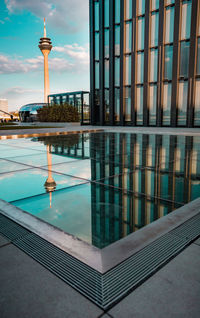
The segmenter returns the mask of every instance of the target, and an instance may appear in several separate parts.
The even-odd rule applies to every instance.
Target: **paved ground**
[[[74,123],[75,124],[63,123],[37,123],[37,126],[40,125],[41,129],[34,129],[34,125],[33,124],[33,129],[7,130],[3,131],[2,129],[0,132],[0,136],[14,135],[29,134],[33,133],[60,132],[80,130],[84,130],[101,129],[108,131],[125,132],[138,132],[154,134],[162,134],[185,135],[200,135],[200,129],[198,128],[180,128],[152,127],[125,127],[103,126],[90,126],[92,125],[86,126],[80,126],[80,124]],[[44,124],[48,125],[57,126],[57,128],[41,128],[45,125]]]
[[[105,314],[102,310],[39,264],[16,247],[4,238],[0,236],[0,312],[0,318],[24,317],[35,318],[64,318],[82,318],[86,317],[91,318],[108,317],[119,318],[196,318],[200,318],[200,239],[197,240],[149,279]]]
[[[0,318],[24,317],[51,318],[82,318],[86,317],[93,318],[166,318],[200,318],[200,238],[192,244],[134,291],[106,313],[43,267],[0,235]],[[122,127],[106,127],[106,131],[131,131],[136,132],[181,134],[192,135],[200,135],[200,129],[184,129],[148,128],[140,127],[136,128]],[[82,126],[70,125],[63,127],[37,130],[37,132],[46,132],[94,129],[92,126]],[[5,135],[29,133],[36,132],[35,130],[22,130],[20,131],[0,131],[0,135]],[[105,127],[96,127],[101,129]]]

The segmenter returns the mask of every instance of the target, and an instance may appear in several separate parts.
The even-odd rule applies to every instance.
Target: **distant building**
[[[90,0],[90,76],[91,98],[91,124],[102,125],[159,126],[200,127],[200,0]]]
[[[0,115],[1,117],[7,117],[7,115],[5,113],[2,113],[5,112],[8,113],[8,100],[7,99],[0,99]],[[1,112],[2,110],[3,112]]]
[[[37,121],[37,110],[45,106],[47,104],[43,103],[31,103],[33,104],[28,104],[21,107],[19,111],[19,115],[21,123],[22,122],[30,122]]]
[[[77,108],[80,118],[81,125],[82,124],[89,124],[90,122],[90,109],[89,96],[89,92],[87,91],[77,91],[75,92],[70,92],[55,94],[48,95],[48,104],[51,105],[55,104],[60,105],[67,103]]]

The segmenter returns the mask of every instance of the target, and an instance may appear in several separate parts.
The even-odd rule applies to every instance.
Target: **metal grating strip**
[[[126,295],[154,273],[187,246],[192,241],[200,235],[200,213],[175,229],[159,238],[106,273],[102,274],[85,264],[69,254],[61,250],[52,244],[17,224],[0,213],[0,232],[5,236],[11,240],[13,244],[22,250],[44,266],[64,281],[102,308],[107,309]]]
[[[13,241],[19,238],[21,238],[25,236],[30,233],[30,232],[21,226],[20,226],[11,220],[7,218],[0,213],[0,233],[4,235],[6,237],[11,241]]]

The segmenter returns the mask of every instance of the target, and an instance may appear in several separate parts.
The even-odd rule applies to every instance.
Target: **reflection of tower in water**
[[[49,193],[50,199],[50,207],[51,209],[52,201],[52,192],[55,191],[56,187],[56,183],[52,176],[52,160],[51,149],[51,145],[47,145],[47,154],[48,170],[48,177],[44,185],[45,188],[47,193]]]

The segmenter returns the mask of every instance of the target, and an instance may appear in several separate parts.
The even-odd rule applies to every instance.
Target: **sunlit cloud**
[[[48,20],[48,24],[52,25],[52,26],[60,29],[66,33],[71,33],[75,32],[80,31],[82,27],[88,23],[89,9],[89,1],[77,0],[42,0],[5,0],[5,3],[10,14],[16,13],[24,11],[28,11],[40,18],[44,17]]]

